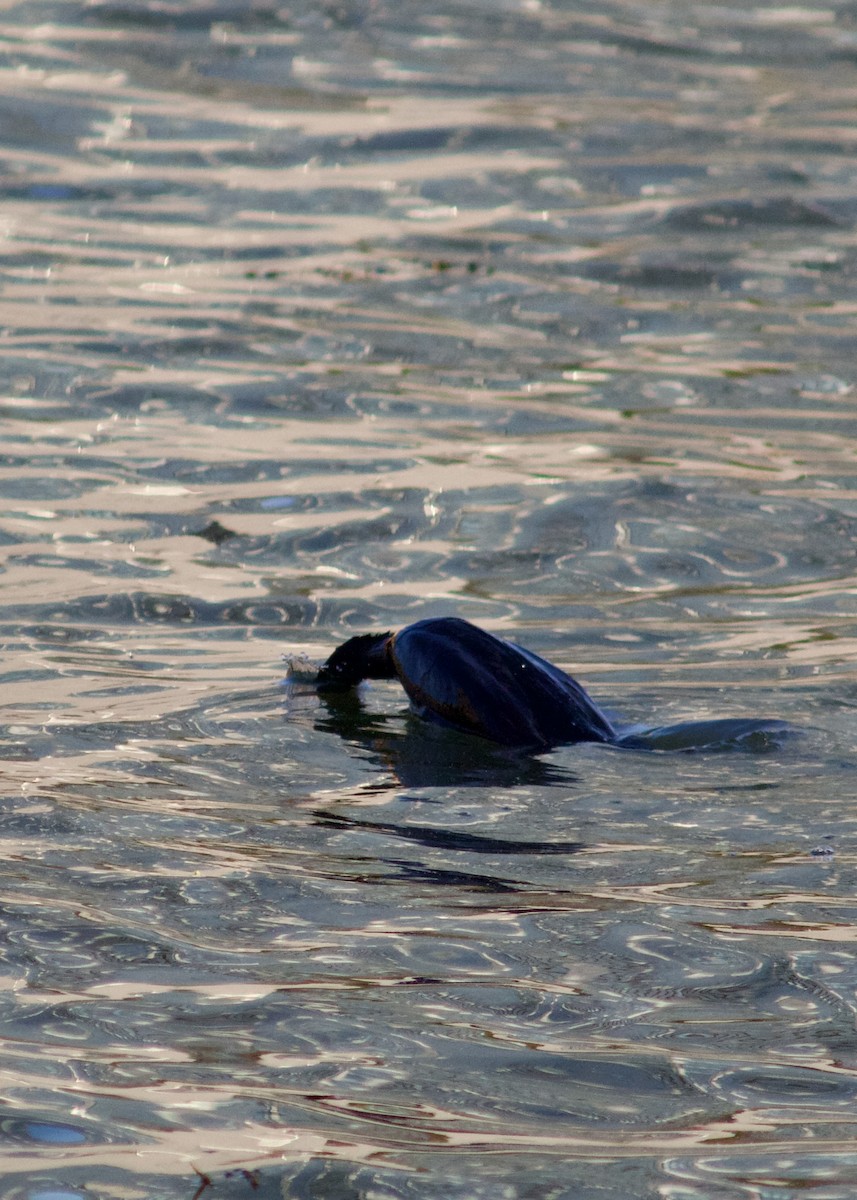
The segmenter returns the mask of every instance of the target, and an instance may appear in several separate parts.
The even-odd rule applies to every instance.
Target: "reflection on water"
[[[0,1146],[4,1197],[79,1200],[85,1195],[511,1198],[844,1196],[854,1189],[854,868],[857,443],[854,415],[854,11],[840,7],[529,3],[174,4],[40,0],[4,6],[0,44],[2,345],[0,559],[3,957]],[[279,687],[283,655],[319,661],[345,636],[451,612],[468,618],[568,668],[658,752],[583,744],[530,759],[413,720],[393,686],[335,700]]]
[[[354,745],[363,747],[380,769],[392,774],[403,787],[440,786],[496,786],[570,784],[575,778],[571,772],[550,762],[506,749],[452,730],[429,724],[409,715],[405,723],[374,715],[365,707],[358,693],[322,694],[317,701],[325,715],[314,722],[318,731],[335,733]]]

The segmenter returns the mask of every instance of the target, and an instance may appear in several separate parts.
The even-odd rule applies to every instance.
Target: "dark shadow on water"
[[[527,890],[526,886],[520,886],[510,881],[506,881],[493,876],[444,868],[433,868],[410,862],[398,860],[383,860],[398,869],[400,879],[442,886],[449,886],[465,888],[470,891],[506,894]]]
[[[313,813],[314,824],[331,828],[363,830],[375,832],[415,842],[427,847],[495,855],[518,855],[522,854],[549,855],[563,855],[576,853],[585,848],[585,844],[577,841],[550,842],[503,839],[457,830],[443,829],[430,826],[402,825],[390,822],[376,822],[324,811],[317,810]]]
[[[357,691],[319,695],[324,709],[315,722],[316,730],[339,735],[345,741],[368,751],[374,760],[406,787],[461,786],[465,787],[574,786],[577,777],[559,764],[545,762],[531,755],[500,746],[486,740],[426,722],[408,713],[403,723],[397,718],[394,726],[388,717],[367,711]]]

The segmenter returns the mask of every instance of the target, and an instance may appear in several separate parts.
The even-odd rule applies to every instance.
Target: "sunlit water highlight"
[[[0,25],[2,347],[0,617],[3,632],[0,1193],[16,1200],[81,1200],[87,1196],[620,1200],[774,1200],[853,1195],[857,989],[855,877],[857,433],[854,411],[857,28],[853,6],[519,3],[56,3],[6,4]],[[799,735],[655,752],[584,744],[530,759],[416,721],[391,683],[335,700],[283,682],[289,659],[309,671],[344,637],[449,612],[466,617],[557,662],[631,727],[773,717]]]

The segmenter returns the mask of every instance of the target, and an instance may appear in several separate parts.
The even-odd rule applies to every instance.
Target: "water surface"
[[[739,1200],[852,1195],[857,1074],[855,930],[857,424],[855,413],[855,7],[527,3],[344,3],[7,3],[0,22],[2,706],[2,1196],[35,1200],[97,1196],[616,1200]],[[768,716],[788,720],[800,736],[669,753],[575,745],[529,760],[417,722],[391,683],[338,702],[283,683],[287,658],[321,659],[344,637],[445,613],[462,615],[571,669],[610,712],[630,724]]]

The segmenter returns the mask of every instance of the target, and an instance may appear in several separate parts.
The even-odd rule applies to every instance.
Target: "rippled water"
[[[2,925],[0,1194],[18,1200],[202,1196],[450,1200],[718,1200],[851,1197],[857,1180],[857,903],[855,899],[857,430],[855,396],[857,7],[558,1],[99,3],[6,3],[0,18],[2,349]],[[802,731],[792,739],[653,754],[584,744],[528,760],[415,721],[392,683],[326,702],[307,686],[282,687],[288,661],[318,661],[346,636],[444,613],[462,615],[569,668],[624,723],[771,715]]]

